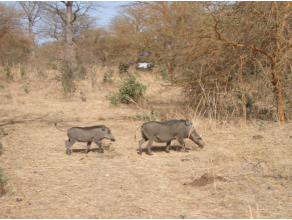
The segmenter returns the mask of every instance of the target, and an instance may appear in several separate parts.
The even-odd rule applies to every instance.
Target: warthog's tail
[[[135,133],[134,137],[135,141],[137,141],[136,134],[137,134],[137,130],[140,128],[138,126],[135,131]]]
[[[54,125],[56,128],[58,130],[63,132],[67,130],[65,130],[61,129],[57,127],[57,122],[55,122]]]

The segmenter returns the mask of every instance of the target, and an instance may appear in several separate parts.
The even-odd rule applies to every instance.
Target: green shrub
[[[30,89],[26,87],[25,88],[24,90],[26,94],[29,94],[30,93]]]
[[[122,85],[119,90],[120,100],[123,103],[128,104],[130,103],[130,99],[134,100],[135,102],[138,101],[139,98],[143,96],[146,90],[146,86],[145,86],[138,82],[136,82],[136,80],[135,76],[131,75],[129,75],[128,78],[125,79]]]
[[[3,183],[7,182],[9,179],[6,175],[1,167],[0,168],[0,182]]]
[[[113,75],[113,71],[112,70],[108,70],[110,71],[105,72],[103,78],[103,82],[112,82],[113,80],[112,79]]]
[[[157,119],[156,118],[154,111],[153,110],[149,113],[151,114],[146,114],[148,113],[144,112],[140,115],[141,114],[137,114],[136,117],[138,120],[148,121],[153,120]]]
[[[83,102],[87,102],[85,101],[87,100],[85,94],[82,92],[80,92],[80,97]]]
[[[119,66],[119,74],[128,73],[129,65],[129,64],[124,63],[120,63]]]
[[[74,72],[71,65],[67,62],[63,62],[61,66],[62,80],[61,78],[63,88],[65,93],[73,93],[76,89],[76,87],[74,81]]]
[[[0,157],[4,152],[4,148],[1,142],[0,143]]]
[[[13,80],[13,76],[11,72],[11,69],[9,65],[5,65],[4,70],[4,72],[6,75],[7,80]]]
[[[48,76],[46,73],[44,73],[42,69],[38,67],[37,70],[38,75],[42,78],[46,79]]]
[[[146,86],[145,86],[138,82],[136,82],[136,78],[132,75],[129,74],[127,78],[125,79],[124,79],[123,83],[120,87],[118,92],[108,95],[107,98],[110,102],[110,103],[115,105],[119,103],[119,102],[123,103],[128,104],[133,100],[133,101],[137,102],[139,98],[143,97],[144,94],[146,90]]]
[[[4,193],[6,191],[4,190],[4,186],[9,180],[9,179],[6,175],[1,167],[0,168],[0,195],[1,197]]]
[[[76,70],[77,71],[77,75],[78,79],[83,80],[85,80],[87,76],[87,72],[85,67],[82,65],[80,66],[78,66]]]
[[[112,93],[114,94],[111,93],[107,96],[106,97],[109,101],[111,104],[116,105],[120,102],[119,97],[119,93]]]
[[[25,77],[26,73],[26,68],[22,66],[20,70],[21,76],[23,79]]]

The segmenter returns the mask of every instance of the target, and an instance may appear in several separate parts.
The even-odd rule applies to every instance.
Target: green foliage
[[[24,90],[26,94],[29,94],[30,93],[30,89],[26,87],[25,88]]]
[[[77,67],[76,70],[76,74],[78,78],[78,79],[83,80],[85,80],[87,76],[87,72],[85,67],[82,65],[81,65]]]
[[[160,73],[159,73],[161,76],[162,80],[168,80],[169,78],[166,70],[164,69],[160,69]]]
[[[63,62],[61,66],[62,79],[61,77],[61,79],[63,88],[65,93],[73,93],[76,89],[76,87],[74,81],[74,72],[72,66],[67,62]]]
[[[113,71],[111,70],[109,70],[105,72],[103,78],[103,82],[112,82],[113,81],[112,76],[113,78]]]
[[[13,75],[12,75],[10,66],[7,64],[4,66],[4,72],[6,76],[7,80],[13,80]]]
[[[121,102],[124,103],[128,104],[130,101],[130,99],[136,101],[141,97],[142,97],[146,89],[146,86],[143,85],[137,82],[136,83],[136,79],[133,75],[129,75],[129,76],[124,82],[120,88],[119,91],[121,98]]]
[[[26,73],[26,68],[22,66],[20,70],[21,76],[23,79],[25,77]]]
[[[138,101],[139,98],[143,96],[145,91],[146,91],[146,86],[145,86],[138,82],[136,82],[136,80],[135,76],[131,75],[129,75],[128,78],[125,79],[122,85],[119,90],[120,97],[120,101],[123,103],[128,104],[130,103],[130,99],[135,100],[133,101]]]
[[[109,101],[111,104],[116,105],[120,102],[119,95],[119,93],[111,93],[107,96],[106,97]]]
[[[37,72],[40,77],[45,79],[49,76],[45,73],[44,73],[42,69],[38,67],[37,68]]]
[[[120,63],[119,66],[119,74],[128,73],[129,65],[129,64],[124,63]]]
[[[9,135],[9,132],[13,130],[4,129],[0,129],[0,138],[4,137],[5,136]]]
[[[85,101],[87,100],[85,95],[81,90],[80,95],[80,97],[83,102],[87,102]]]
[[[55,63],[51,63],[50,62],[49,67],[54,70],[58,70],[58,67]]]
[[[123,83],[120,87],[118,92],[113,94],[110,94],[107,98],[110,102],[112,104],[116,105],[120,102],[125,104],[129,104],[131,101],[132,100],[136,102],[137,102],[139,98],[143,97],[144,94],[146,90],[146,86],[138,82],[136,82],[136,80],[135,76],[129,74],[127,78],[124,79]]]
[[[0,166],[0,196],[2,196],[5,192],[4,186],[9,180],[9,178],[7,176],[4,172],[2,168]]]
[[[111,143],[107,143],[109,144],[105,144],[103,148],[105,148],[103,149],[109,152],[111,152],[115,150],[111,145]]]
[[[185,219],[186,217],[186,215],[185,214],[181,214],[180,217],[181,219]]]
[[[154,120],[156,119],[155,112],[152,110],[150,114],[148,114],[145,112],[144,112],[141,114],[137,114],[136,117],[138,120],[149,121]]]
[[[4,148],[2,143],[0,141],[0,157],[4,152]]]
[[[6,183],[9,179],[6,175],[1,167],[0,168],[0,183]]]
[[[12,99],[12,95],[11,94],[7,94],[4,96],[8,99]]]

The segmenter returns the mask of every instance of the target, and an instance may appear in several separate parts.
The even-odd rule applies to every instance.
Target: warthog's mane
[[[98,128],[107,128],[103,125],[95,125],[97,126],[83,127],[73,127],[76,128],[86,130],[90,130]]]

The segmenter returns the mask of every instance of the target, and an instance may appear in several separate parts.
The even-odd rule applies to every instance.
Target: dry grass
[[[115,73],[113,86],[102,84],[103,70],[96,70],[96,81],[93,85],[89,80],[78,82],[78,90],[68,98],[63,95],[61,85],[54,80],[55,75],[50,75],[46,81],[34,80],[19,82],[3,83],[5,88],[1,88],[0,122],[11,119],[23,122],[4,126],[9,134],[1,139],[6,151],[1,157],[1,165],[10,180],[6,187],[7,191],[0,199],[0,218],[292,218],[292,161],[291,139],[292,133],[292,123],[285,124],[257,122],[247,124],[239,121],[233,124],[223,123],[200,118],[198,112],[188,111],[181,103],[181,88],[172,87],[150,75],[138,79],[149,87],[146,94],[149,101],[143,108],[133,105],[129,106],[123,105],[111,106],[105,97],[110,91],[114,91],[120,79]],[[137,143],[134,139],[135,132],[142,122],[136,119],[136,115],[152,110],[157,111],[157,119],[180,118],[187,117],[191,119],[207,144],[204,149],[199,149],[190,141],[186,141],[187,147],[192,149],[187,153],[173,150],[168,154],[156,143],[153,156],[136,154]],[[73,152],[70,157],[65,154],[66,133],[56,129],[53,122],[59,122],[58,126],[63,129],[78,125],[82,126],[98,124],[104,124],[110,128],[117,141],[111,145],[110,150],[102,154],[92,151],[85,155],[83,151]],[[73,149],[85,149],[84,144],[77,143]],[[80,99],[80,91],[86,96],[86,103]],[[29,95],[24,90],[24,85],[30,88]],[[262,135],[261,139],[252,138],[256,135]],[[9,98],[2,94],[11,94]]]

